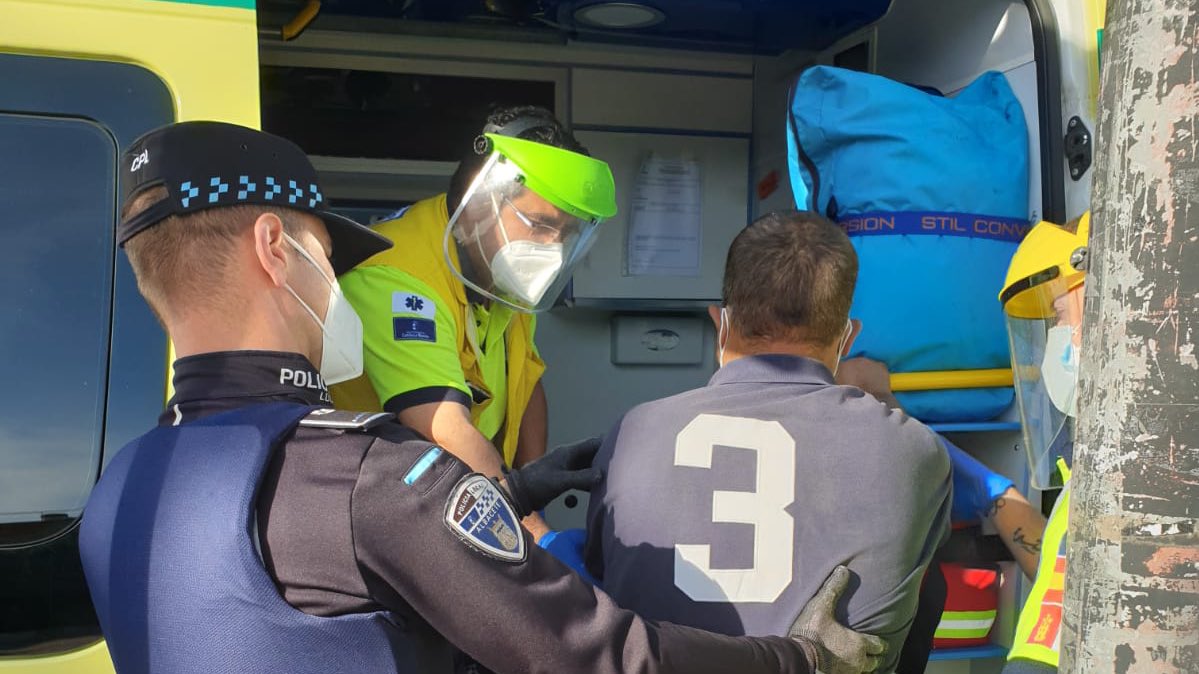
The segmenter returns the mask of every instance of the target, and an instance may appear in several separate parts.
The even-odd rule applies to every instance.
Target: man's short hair
[[[585,155],[589,155],[588,151],[556,118],[550,110],[537,106],[514,106],[495,108],[486,118],[483,130],[490,133],[492,129],[502,129],[516,120],[527,119],[536,123],[516,134],[517,138],[533,141]],[[450,215],[457,209],[474,179],[487,160],[489,152],[481,155],[471,150],[459,163],[451,179],[447,195],[447,205]]]
[[[162,323],[164,315],[163,309],[170,303],[186,303],[190,306],[219,306],[224,296],[222,289],[228,281],[226,273],[234,261],[235,239],[250,228],[260,215],[272,211],[284,222],[284,229],[294,236],[299,226],[297,213],[285,208],[251,205],[211,208],[184,215],[173,215],[132,237],[124,247],[136,277],[139,290]],[[145,190],[128,201],[122,210],[121,219],[128,219],[169,195],[164,187],[154,187]]]
[[[727,255],[722,295],[730,314],[731,325],[743,339],[754,341],[793,341],[824,345],[839,339],[844,333],[855,286],[858,266],[856,253],[843,229],[814,212],[785,211],[769,213],[750,224],[733,240]]]

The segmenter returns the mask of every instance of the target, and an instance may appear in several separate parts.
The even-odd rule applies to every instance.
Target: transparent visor
[[[525,313],[543,311],[552,306],[570,278],[570,274],[592,245],[599,219],[582,219],[566,212],[541,195],[525,186],[519,169],[497,152],[493,152],[450,218],[444,241],[445,255],[455,273],[466,285],[485,296]]]
[[[1081,342],[1081,305],[1082,287],[1053,300],[1053,309],[1046,318],[1026,318],[1006,317],[1013,364],[1014,381],[1033,487],[1042,490],[1062,486],[1056,468],[1056,461],[1060,457],[1072,462],[1073,421],[1077,414],[1078,366]]]

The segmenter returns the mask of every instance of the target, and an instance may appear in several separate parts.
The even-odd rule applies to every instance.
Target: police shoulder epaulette
[[[330,408],[320,408],[312,411],[300,421],[300,426],[304,427],[354,431],[365,431],[395,419],[393,414],[385,412],[364,412],[341,410]]]

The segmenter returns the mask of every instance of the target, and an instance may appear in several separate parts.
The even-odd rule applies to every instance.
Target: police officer
[[[267,134],[223,123],[191,122],[164,127],[138,139],[123,158],[124,206],[118,236],[134,268],[140,290],[166,327],[176,348],[174,395],[156,427],[126,446],[109,462],[84,512],[80,542],[85,574],[112,658],[120,672],[449,672],[454,645],[495,672],[872,672],[881,657],[882,642],[837,625],[831,614],[849,573],[840,567],[783,637],[733,638],[643,620],[615,605],[542,550],[521,530],[518,519],[567,489],[595,482],[587,443],[557,451],[496,481],[469,470],[464,463],[382,413],[337,412],[329,405],[326,384],[354,377],[361,371],[360,322],[341,294],[334,276],[389,245],[364,227],[326,211],[312,165],[295,145]]]
[[[1019,617],[1012,646],[1004,672],[1014,674],[1053,672],[1058,668],[1066,563],[1067,533],[1074,424],[1077,414],[1078,361],[1081,346],[1084,291],[1087,273],[1090,211],[1063,225],[1047,222],[1038,222],[1021,243],[1011,261],[999,299],[1003,306],[1012,350],[1011,357],[1032,487],[1041,490],[1062,487],[1045,527],[1043,543],[1035,581]]]

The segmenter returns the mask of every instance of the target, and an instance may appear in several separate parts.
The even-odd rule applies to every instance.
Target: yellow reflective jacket
[[[380,265],[396,268],[408,273],[429,286],[450,311],[455,321],[455,337],[461,367],[469,386],[487,392],[480,361],[474,320],[464,285],[447,263],[443,243],[448,220],[445,194],[414,203],[401,217],[377,224],[374,229],[394,242],[395,246],[364,261],[358,268]],[[500,449],[505,463],[511,466],[515,456],[521,421],[531,395],[545,368],[533,344],[534,318],[531,314],[515,314],[508,326],[505,337],[507,364],[506,412]],[[363,376],[332,388],[334,403],[339,407],[368,411],[382,409],[382,404],[367,376]],[[493,400],[489,397],[481,403],[471,403],[472,422],[478,427],[480,417]],[[450,264],[460,269],[456,248],[450,246]]]
[[[1059,664],[1059,650],[1062,622],[1066,560],[1066,540],[1070,494],[1069,484],[1070,472],[1065,463],[1059,460],[1058,465],[1066,485],[1054,506],[1047,523],[1043,538],[1042,553],[1033,587],[1018,620],[1015,637],[1008,659],[1024,659],[1039,662],[1057,668]]]

